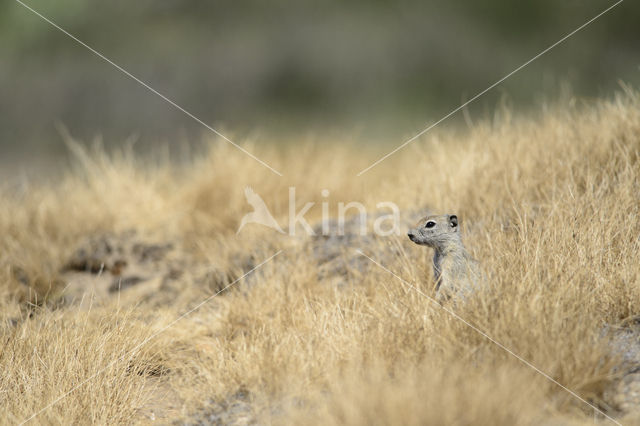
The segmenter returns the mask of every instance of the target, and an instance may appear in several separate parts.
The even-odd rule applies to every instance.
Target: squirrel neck
[[[435,251],[438,256],[452,255],[461,255],[463,256],[466,252],[459,234],[455,234],[452,238],[442,242],[434,247]]]

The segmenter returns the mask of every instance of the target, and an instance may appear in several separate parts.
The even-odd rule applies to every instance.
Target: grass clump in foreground
[[[8,425],[37,414],[36,423],[120,423],[161,421],[299,424],[593,424],[594,410],[378,267],[355,262],[336,280],[318,272],[318,262],[302,232],[293,238],[253,224],[235,235],[241,217],[251,209],[244,200],[244,186],[251,186],[265,200],[279,224],[288,223],[288,186],[295,186],[298,210],[309,200],[317,203],[305,217],[313,224],[321,220],[321,203],[328,200],[334,218],[338,202],[360,201],[374,212],[379,201],[393,201],[406,213],[423,210],[457,213],[462,219],[465,241],[489,277],[487,288],[466,305],[454,307],[459,315],[578,395],[624,423],[638,421],[638,414],[624,408],[617,390],[623,354],[613,350],[609,330],[627,327],[640,312],[639,240],[640,176],[640,95],[629,90],[615,99],[581,107],[557,107],[537,119],[515,118],[505,111],[462,134],[435,131],[356,179],[355,175],[382,154],[338,143],[292,146],[286,151],[246,146],[285,175],[281,179],[231,147],[220,144],[185,167],[160,161],[150,164],[125,153],[109,156],[76,148],[79,166],[58,182],[19,190],[4,188],[0,208],[0,369],[0,406]],[[170,243],[173,254],[143,271],[164,271],[127,290],[68,298],[74,277],[64,265],[87,240],[102,234],[139,248],[134,240]],[[433,286],[428,255],[403,235],[397,237],[360,239],[361,250],[429,295]],[[165,330],[175,319],[282,248],[282,253],[242,281]],[[113,270],[86,275],[91,283],[115,274]],[[610,422],[598,414],[596,422]]]

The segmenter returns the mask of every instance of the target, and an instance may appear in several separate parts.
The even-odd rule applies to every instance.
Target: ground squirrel
[[[417,223],[415,228],[409,230],[408,237],[416,244],[429,246],[434,249],[433,265],[437,296],[438,300],[446,299],[455,296],[463,298],[473,290],[478,280],[478,272],[477,263],[466,250],[461,239],[457,215],[438,215],[436,216],[428,216],[422,219]]]

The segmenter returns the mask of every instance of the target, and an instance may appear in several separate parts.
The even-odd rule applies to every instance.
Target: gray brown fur
[[[456,215],[435,215],[425,217],[418,222],[414,228],[410,229],[408,236],[416,244],[429,246],[434,249],[433,266],[436,285],[437,297],[440,300],[454,296],[463,298],[474,290],[477,284],[478,278],[477,262],[471,257],[463,245],[458,224],[458,219]]]

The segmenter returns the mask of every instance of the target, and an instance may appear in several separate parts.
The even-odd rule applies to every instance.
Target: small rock
[[[121,291],[134,286],[146,280],[142,278],[137,276],[128,276],[130,277],[118,278],[114,280],[109,288],[110,293]]]

